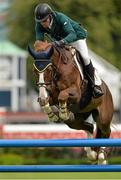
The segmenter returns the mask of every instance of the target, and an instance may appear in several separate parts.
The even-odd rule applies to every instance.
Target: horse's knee
[[[67,100],[69,96],[67,92],[63,91],[61,91],[58,97],[58,101],[67,101]]]

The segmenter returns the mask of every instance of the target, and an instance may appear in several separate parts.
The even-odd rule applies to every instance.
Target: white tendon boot
[[[85,152],[86,150],[87,156],[89,159],[89,160],[94,161],[98,160],[97,159],[97,152],[95,152],[95,151],[90,148],[92,147],[84,147]],[[86,131],[87,135],[87,138],[92,139],[93,139],[93,136],[90,132]]]
[[[101,147],[99,152],[98,155],[98,164],[101,165],[106,165],[107,163],[107,161],[105,157],[105,148],[107,147]]]
[[[48,102],[45,106],[42,106],[43,111],[47,114],[50,122],[55,122],[59,120],[59,117],[55,114],[54,114],[50,105],[49,104]]]

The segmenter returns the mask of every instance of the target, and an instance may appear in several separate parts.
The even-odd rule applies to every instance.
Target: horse
[[[74,47],[67,45],[60,47],[46,41],[36,41],[34,45],[34,49],[28,46],[28,50],[30,54],[35,60],[33,65],[36,78],[37,85],[39,90],[39,94],[38,101],[41,107],[48,117],[51,122],[63,122],[73,129],[80,130],[84,130],[87,134],[87,138],[93,138],[94,124],[87,120],[91,114],[96,124],[96,129],[95,138],[109,138],[111,133],[111,123],[114,109],[112,97],[111,92],[106,84],[102,79],[101,88],[104,93],[104,95],[98,98],[94,98],[92,94],[92,90],[87,77],[85,71],[83,64],[82,58],[79,53]],[[85,149],[87,156],[93,163],[100,164],[107,164],[107,151],[106,147],[85,147]],[[78,64],[78,57],[81,61],[81,72],[79,71]]]

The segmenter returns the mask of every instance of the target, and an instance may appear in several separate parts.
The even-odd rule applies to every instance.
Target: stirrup
[[[93,96],[94,98],[98,98],[102,96],[103,94],[104,96],[104,94],[101,89],[100,87],[95,85],[93,88]]]

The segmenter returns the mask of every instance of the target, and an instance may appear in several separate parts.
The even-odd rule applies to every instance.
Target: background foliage
[[[7,23],[9,30],[9,39],[23,48],[26,49],[28,44],[32,44],[35,40],[35,32],[34,28],[35,24],[34,19],[34,10],[36,5],[41,2],[48,3],[54,10],[63,12],[64,13],[83,25],[88,31],[88,36],[87,41],[88,43],[88,47],[101,56],[120,69],[121,69],[121,7],[120,0],[83,0],[57,0],[59,1],[53,0],[35,0],[37,1],[31,0],[25,0],[27,1],[22,0],[20,1],[14,0],[9,10],[9,14],[8,16]],[[28,66],[29,81],[32,77],[30,76],[31,68],[31,64],[28,60]]]
[[[85,157],[83,159],[77,157],[82,157],[82,153],[84,156],[84,151],[79,149],[78,148],[78,152],[76,148],[75,149],[69,148],[3,148],[1,152],[0,153],[1,158],[0,159],[0,164],[3,165],[13,165],[30,164],[68,164],[72,164],[84,163],[88,164],[89,162]],[[86,159],[86,163],[85,160],[85,158]],[[56,158],[56,162],[55,160]]]
[[[90,162],[88,158],[87,159],[86,154],[83,148],[4,148],[0,149],[0,164],[3,165],[23,165],[21,164],[27,165],[52,164],[52,165],[57,164],[63,165],[66,164],[90,164]],[[110,151],[108,159],[110,165],[111,164],[121,164],[121,148],[113,148],[115,149],[110,148]],[[55,160],[56,158],[56,162]]]

